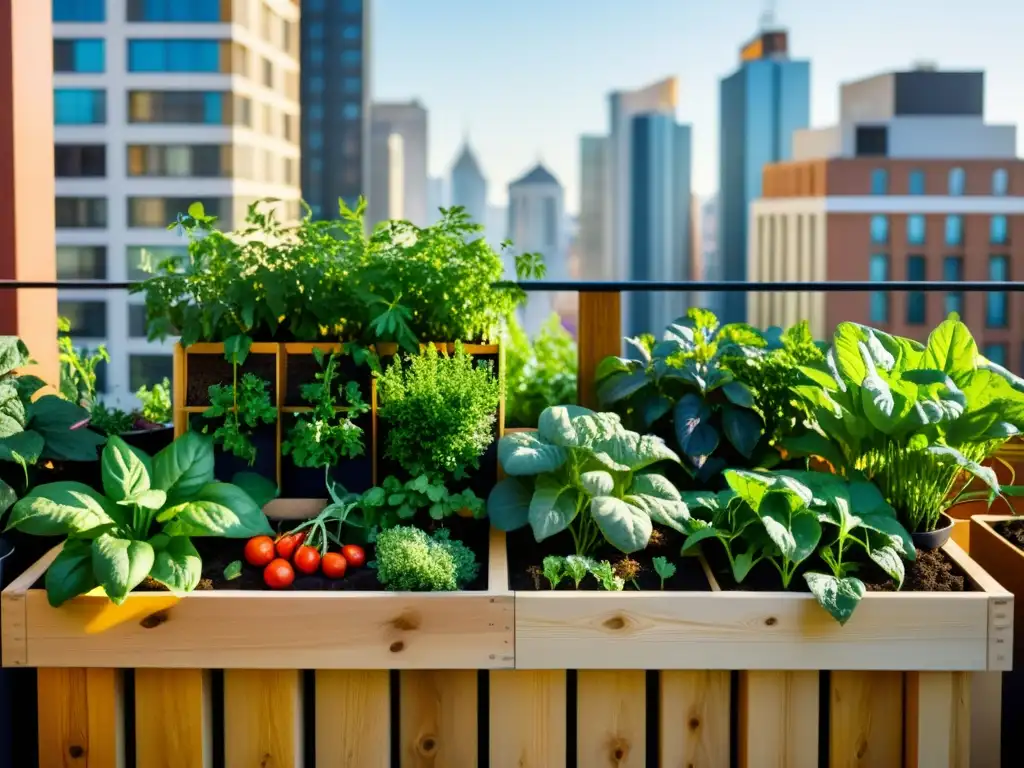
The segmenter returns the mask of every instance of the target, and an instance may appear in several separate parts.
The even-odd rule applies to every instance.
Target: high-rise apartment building
[[[332,218],[337,215],[339,198],[353,208],[360,196],[368,196],[370,186],[371,62],[370,38],[371,0],[301,0],[301,89],[302,123],[301,131],[302,185],[303,196],[316,217]],[[214,4],[214,0],[203,0],[204,4]]]
[[[452,168],[450,183],[451,207],[463,207],[474,223],[486,226],[487,220],[487,181],[467,138]]]
[[[447,180],[443,177],[429,177],[427,184],[427,208],[428,214],[427,223],[430,224],[436,223],[440,218],[440,210],[448,208],[450,204],[448,200],[448,187]]]
[[[250,204],[266,197],[279,199],[283,218],[299,214],[299,9],[295,0],[235,0],[231,2],[131,0],[54,0],[53,11],[57,279],[122,281],[140,279],[143,250],[158,258],[186,253],[183,238],[166,226],[197,200],[227,228],[242,221]],[[113,358],[100,383],[114,402],[129,402],[137,387],[171,375],[170,346],[146,342],[145,311],[141,297],[112,292],[60,290],[59,311],[71,320],[75,341],[89,348],[106,342]]]
[[[1016,156],[1016,127],[984,122],[984,73],[919,70],[878,75],[842,86],[839,124],[829,128],[796,132],[791,162],[772,165],[764,170],[763,197],[751,206],[749,279],[791,281],[1010,281],[1024,275],[1024,161]],[[783,325],[808,316],[816,337],[828,337],[840,321],[856,321],[920,340],[951,311],[959,313],[977,338],[984,356],[1017,372],[1024,371],[1024,298],[1014,293],[938,293],[877,291],[868,293],[751,294],[750,321],[757,325]]]
[[[417,101],[402,103],[377,103],[372,106],[371,120],[370,181],[368,207],[370,223],[375,223],[392,218],[402,218],[424,228],[428,223],[428,175],[427,171],[428,125],[427,110]]]
[[[789,59],[788,34],[785,30],[773,29],[761,32],[740,51],[740,68],[720,82],[720,111],[719,256],[725,281],[747,281],[747,227],[750,202],[761,196],[761,179],[763,166],[790,159],[792,133],[809,125],[810,111],[810,62]],[[721,295],[723,321],[732,322],[745,320],[746,294],[729,292]]]
[[[609,165],[610,142],[607,136],[584,135],[580,140],[580,194],[578,250],[581,278],[588,280],[612,280],[616,276],[611,250],[606,243],[606,229],[610,188]]]

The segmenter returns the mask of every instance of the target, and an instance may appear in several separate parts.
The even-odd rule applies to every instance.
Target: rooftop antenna
[[[775,0],[765,0],[765,4],[759,20],[760,31],[766,31],[772,28],[776,25],[776,4]]]

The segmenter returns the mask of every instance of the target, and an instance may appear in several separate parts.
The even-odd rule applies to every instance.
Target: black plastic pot
[[[150,456],[154,456],[158,452],[172,443],[174,439],[174,429],[171,425],[159,428],[144,430],[136,430],[124,433],[119,436],[131,446],[140,450]]]
[[[935,530],[923,532],[916,532],[911,534],[912,539],[916,548],[923,550],[934,550],[940,548],[950,539],[953,529],[954,523],[953,519],[943,512],[940,516],[938,524]]]

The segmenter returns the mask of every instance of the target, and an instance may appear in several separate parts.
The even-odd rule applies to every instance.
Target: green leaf
[[[820,541],[822,532],[820,523],[816,515],[809,513],[788,515],[783,513],[781,508],[772,504],[762,504],[760,516],[766,532],[785,557],[793,563],[801,563],[812,554]]]
[[[120,510],[91,488],[81,483],[64,481],[36,487],[14,505],[7,525],[7,529],[16,529],[28,534],[46,536],[80,534],[102,526],[124,523],[124,516]]]
[[[932,445],[927,449],[929,453],[933,454],[943,461],[956,464],[964,470],[982,481],[995,493],[999,494],[1000,486],[994,469],[982,465],[965,457],[961,452],[952,447],[943,445]]]
[[[840,450],[832,440],[817,432],[808,432],[798,435],[785,437],[782,441],[782,447],[792,456],[798,458],[817,456],[827,461],[838,470],[845,466],[845,460]]]
[[[508,531],[513,531],[526,526],[529,520],[529,513],[533,492],[531,483],[515,478],[507,478],[497,483],[490,492],[487,502],[487,513],[492,525],[499,530]]]
[[[26,409],[15,382],[10,380],[0,382],[0,438],[7,438],[20,433],[25,429],[27,418]]]
[[[719,532],[715,528],[708,526],[696,530],[688,535],[683,544],[681,551],[685,552],[705,540],[710,539],[717,538]]]
[[[594,458],[610,469],[616,471],[638,471],[662,461],[669,461],[678,464],[680,459],[664,442],[661,438],[653,435],[644,435],[620,429],[617,433],[593,443]]]
[[[652,522],[669,527],[681,533],[687,533],[690,516],[688,509],[674,485],[664,476],[656,474],[643,474],[635,476],[624,500],[628,503],[642,510],[651,518]]]
[[[854,323],[842,322],[837,325],[833,338],[832,353],[837,371],[845,382],[860,385],[867,374],[867,369],[860,348],[864,335],[862,327]]]
[[[99,584],[114,603],[119,604],[125,600],[129,592],[137,586],[149,575],[154,563],[155,554],[151,545],[145,541],[123,539],[105,534],[94,540],[92,544],[92,568]]]
[[[172,537],[160,546],[156,553],[150,576],[173,591],[188,592],[195,589],[201,579],[202,565],[200,555],[187,536]]]
[[[583,408],[574,406],[552,406],[544,409],[539,416],[537,435],[544,443],[565,447],[574,447],[581,444],[581,439],[573,425],[573,418],[584,415],[593,415],[593,412]]]
[[[596,497],[591,501],[590,513],[607,540],[618,549],[627,554],[644,549],[649,541],[652,530],[651,519],[644,511],[620,499],[613,497]]]
[[[17,493],[6,481],[0,480],[0,518],[17,500]]]
[[[613,405],[628,398],[645,387],[650,383],[646,370],[641,369],[634,371],[613,374],[599,384],[597,390],[597,396],[600,403],[607,405]]]
[[[702,467],[718,446],[719,434],[708,421],[711,416],[711,410],[697,394],[687,393],[675,406],[673,416],[676,440],[685,455],[698,467]]]
[[[921,367],[937,369],[947,373],[958,385],[962,378],[974,370],[979,352],[976,344],[967,326],[953,313],[929,334]]]
[[[248,335],[240,334],[226,339],[224,343],[225,357],[227,361],[235,365],[243,365],[248,356],[252,345],[252,339]]]
[[[165,506],[167,499],[166,494],[163,490],[151,489],[146,491],[138,496],[127,499],[118,503],[126,506],[135,505],[147,510],[160,510]]]
[[[228,564],[224,569],[223,573],[225,580],[231,581],[241,577],[243,566],[241,560],[235,560]]]
[[[233,476],[232,483],[243,490],[261,509],[279,496],[279,489],[275,483],[256,473],[250,472],[239,472]]]
[[[614,488],[614,479],[610,473],[602,470],[587,471],[580,474],[580,485],[583,490],[591,496],[595,496],[612,495]]]
[[[820,605],[842,625],[846,623],[865,594],[866,590],[864,584],[858,579],[852,577],[838,578],[833,575],[814,572],[804,573],[805,580]]]
[[[565,530],[575,518],[578,512],[577,495],[572,488],[561,486],[553,479],[541,476],[538,480],[529,506],[528,519],[536,541],[540,542]]]
[[[732,381],[723,385],[722,391],[730,402],[735,405],[744,408],[753,408],[755,401],[753,394],[748,386],[744,383],[737,381]]]
[[[241,488],[228,484],[214,482],[201,489],[195,500],[183,503],[167,510],[163,514],[173,514],[173,519],[166,524],[164,532],[171,536],[216,536],[230,538],[247,538],[259,535],[272,535],[273,531],[261,509]]]
[[[759,508],[762,500],[772,486],[772,481],[770,477],[746,470],[727,470],[722,474],[730,488],[756,512]]]
[[[35,431],[21,431],[4,438],[0,438],[0,460],[11,461],[17,461],[16,456],[21,456],[27,464],[36,464],[45,449],[45,443],[43,437]]]
[[[565,448],[544,442],[533,433],[523,432],[510,434],[501,438],[498,445],[498,459],[506,474],[513,476],[522,476],[537,475],[556,470],[564,464],[569,454]]]
[[[764,431],[764,426],[760,417],[753,411],[727,405],[723,413],[723,429],[726,436],[739,453],[746,458],[751,457]]]
[[[102,452],[101,465],[103,487],[107,497],[116,502],[139,497],[149,491],[152,472],[150,459],[141,452],[133,448],[118,436],[111,436]]]
[[[886,572],[893,580],[898,588],[901,588],[905,577],[905,568],[903,559],[898,551],[893,546],[884,546],[878,548],[870,549],[869,554],[870,558]]]
[[[0,376],[5,376],[31,363],[31,357],[27,347],[19,337],[7,335],[9,336],[0,336]]]
[[[214,451],[212,438],[200,434],[189,430],[155,455],[152,462],[153,466],[152,487],[168,492],[168,503],[177,504],[194,498],[203,487],[214,481]]]
[[[91,541],[69,539],[65,543],[60,552],[48,568],[44,579],[48,600],[51,606],[58,607],[71,598],[87,593],[98,585],[93,573]]]
[[[45,446],[42,458],[64,461],[93,461],[97,459],[97,449],[106,442],[106,437],[85,427],[71,428],[87,419],[90,415],[84,408],[54,395],[44,395],[28,406],[28,428],[40,434],[44,438]]]

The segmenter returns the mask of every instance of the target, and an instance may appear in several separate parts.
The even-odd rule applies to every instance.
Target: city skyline
[[[718,81],[735,69],[739,47],[756,33],[763,0],[735,0],[727,10],[674,0],[647,0],[645,16],[630,15],[610,0],[591,0],[584,15],[575,2],[549,6],[540,0],[524,0],[513,7],[489,6],[484,10],[469,0],[438,0],[431,4],[386,0],[374,6],[374,100],[420,99],[431,115],[430,175],[447,176],[467,130],[488,181],[490,204],[505,204],[507,183],[541,159],[565,185],[567,210],[576,215],[579,207],[579,135],[607,132],[607,98],[610,91],[635,88],[672,75],[681,78],[679,121],[694,125],[694,192],[704,198],[718,190]],[[925,59],[944,69],[986,70],[987,81],[986,118],[993,123],[1024,123],[1024,105],[1015,96],[1014,78],[1024,60],[1014,41],[1012,17],[1024,22],[1024,9],[1007,0],[981,0],[938,8],[924,0],[863,0],[857,4],[824,6],[807,0],[780,0],[777,23],[789,29],[793,57],[812,62],[811,126],[834,123],[838,110],[836,95],[839,84],[886,70],[904,70]],[[439,56],[437,52],[466,51],[466,55]],[[630,56],[642,40],[643,57]],[[466,44],[466,40],[480,40],[478,48]]]

